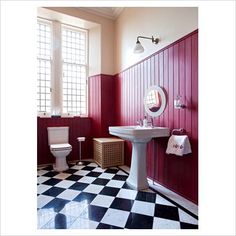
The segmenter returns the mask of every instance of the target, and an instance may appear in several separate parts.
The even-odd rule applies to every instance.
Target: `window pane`
[[[50,112],[51,108],[51,95],[50,91],[51,69],[51,46],[52,48],[51,41],[51,27],[50,23],[43,21],[38,21],[37,28],[37,76],[38,74],[37,83],[37,106],[38,112]]]
[[[87,92],[86,94],[87,89],[86,82],[86,32],[80,30],[64,27],[63,26],[62,33],[62,41],[63,73],[63,112],[73,114],[86,114],[86,102],[87,102],[86,98]],[[83,98],[80,96],[83,95]]]
[[[66,66],[63,67],[63,82],[64,80],[63,87],[63,100],[68,102],[64,102],[63,105],[63,112],[68,112],[72,114],[86,114],[86,109],[81,109],[82,107],[86,107],[86,80],[85,76],[81,76],[81,65],[73,65],[72,67]],[[71,72],[70,74],[68,70],[69,69],[71,69],[75,71],[75,73]],[[66,64],[68,63],[64,63],[64,65]],[[83,95],[83,97],[80,96]]]

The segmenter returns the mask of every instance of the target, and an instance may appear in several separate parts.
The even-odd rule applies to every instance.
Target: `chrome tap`
[[[136,123],[140,126],[143,126],[143,122],[141,118],[140,121],[139,119]]]
[[[153,129],[154,125],[154,120],[152,116],[150,119],[151,120],[147,122],[149,126],[150,125]]]

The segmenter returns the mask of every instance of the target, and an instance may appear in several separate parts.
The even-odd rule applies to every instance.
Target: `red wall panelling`
[[[155,139],[148,144],[147,153],[147,167],[148,175],[152,178],[155,169],[154,179],[161,184],[191,200],[196,203],[198,202],[198,31],[194,31],[188,35],[131,67],[123,71],[115,76],[116,95],[116,110],[119,111],[116,117],[116,121],[117,125],[134,125],[139,119],[144,117],[143,100],[145,92],[150,85],[159,85],[165,90],[167,97],[167,105],[163,114],[159,117],[155,119],[155,126],[165,126],[171,129],[176,128],[184,128],[189,136],[192,148],[192,154],[183,157],[179,157],[165,154],[168,138]],[[178,94],[181,95],[183,102],[186,106],[186,109],[174,109],[174,99]],[[125,163],[130,166],[131,158],[131,147],[130,143],[126,143],[126,153]]]
[[[114,125],[115,125],[115,83],[114,76],[101,74],[89,77],[89,115],[92,119],[92,128],[94,137],[105,137],[109,136],[108,127]]]
[[[82,142],[82,158],[92,158],[92,154],[91,147],[92,146],[91,119],[89,118],[82,118],[78,117],[68,118],[42,118],[38,117],[37,120],[37,161],[38,165],[43,164],[54,163],[54,158],[50,151],[48,144],[48,140],[47,127],[69,126],[69,142],[72,146],[72,152],[68,155],[67,160],[78,160],[79,156],[79,145],[77,141],[77,137],[82,136],[86,137],[85,142]]]

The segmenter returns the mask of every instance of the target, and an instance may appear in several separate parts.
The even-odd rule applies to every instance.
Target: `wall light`
[[[139,38],[149,39],[152,40],[152,43],[158,44],[159,40],[160,39],[156,38],[154,39],[153,35],[150,39],[150,37],[138,36],[137,39],[137,41],[133,52],[136,53],[141,53],[145,50],[144,49],[139,40]]]

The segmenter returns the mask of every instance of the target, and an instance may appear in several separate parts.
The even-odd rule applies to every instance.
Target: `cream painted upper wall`
[[[82,19],[100,24],[101,28],[100,33],[100,38],[97,42],[93,41],[98,47],[100,44],[100,50],[95,47],[90,47],[90,51],[89,56],[90,57],[89,61],[93,63],[98,63],[98,66],[90,63],[91,70],[89,71],[89,75],[100,74],[100,73],[105,74],[109,74],[114,75],[114,21],[110,19],[87,12],[82,10],[82,8],[74,7],[46,7],[48,9],[72,16],[77,17]],[[98,28],[91,29],[91,33],[94,37],[97,32],[98,35]],[[100,65],[100,70],[98,69]]]
[[[134,64],[173,42],[198,28],[198,8],[192,7],[157,7],[149,8],[141,7],[139,8],[126,8],[124,10],[116,21],[115,30],[116,41],[115,54],[115,73],[118,73],[130,66]],[[139,39],[145,50],[142,54],[134,54],[133,49],[135,45],[137,36],[139,35],[149,37],[153,36],[160,38],[160,42],[156,45],[151,42],[151,40]]]

